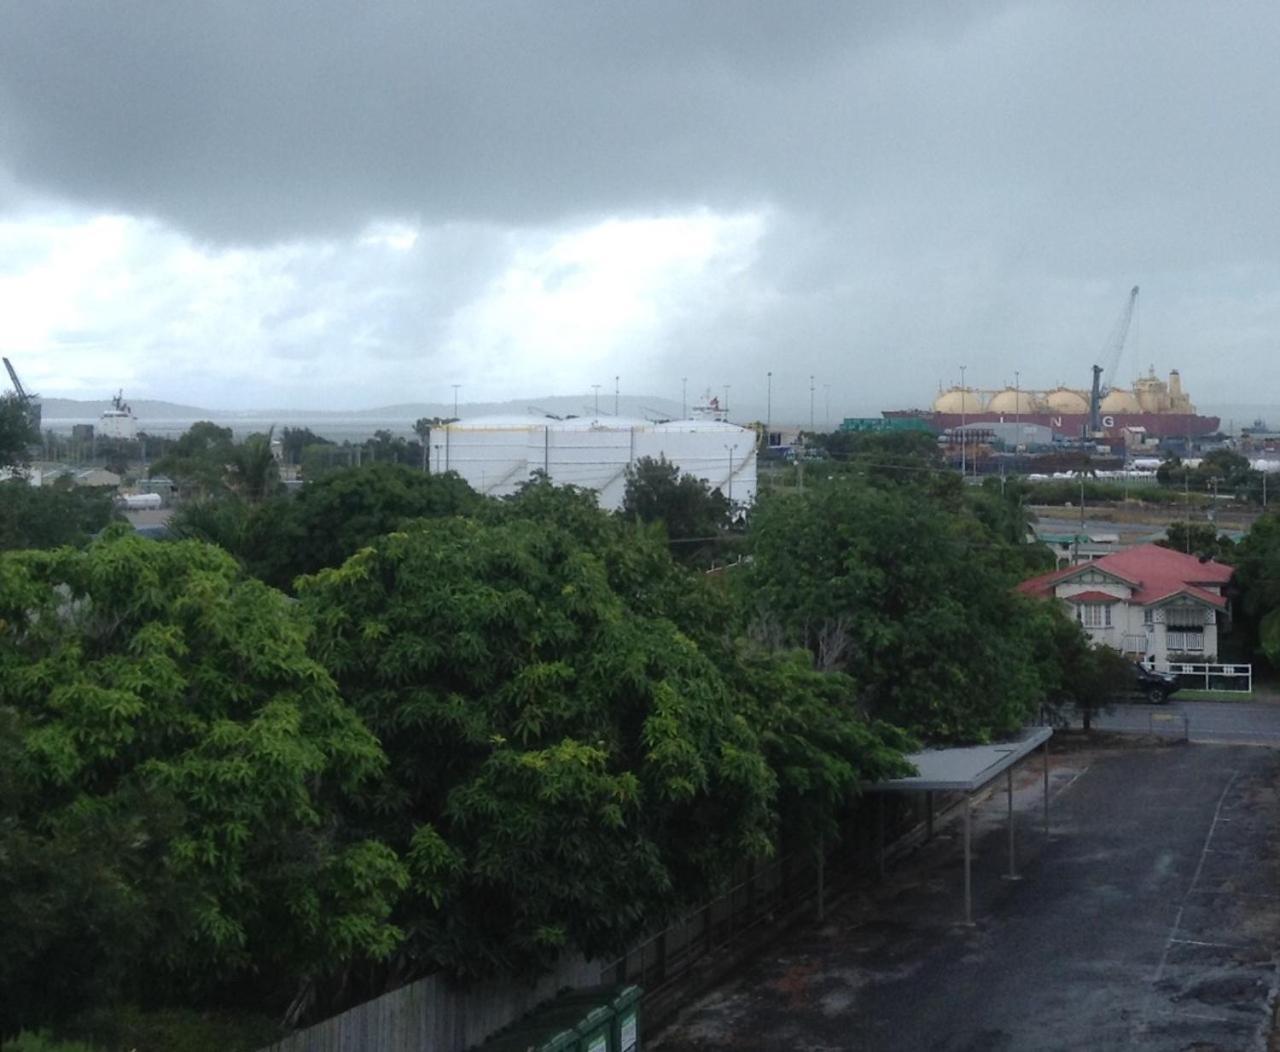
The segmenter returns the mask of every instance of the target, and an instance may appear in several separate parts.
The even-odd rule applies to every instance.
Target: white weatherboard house
[[[1093,641],[1107,645],[1128,655],[1158,662],[1177,661],[1214,662],[1218,653],[1218,633],[1230,616],[1224,589],[1233,573],[1232,567],[1149,543],[1033,578],[1018,586],[1023,594],[1056,599],[1067,604]]]

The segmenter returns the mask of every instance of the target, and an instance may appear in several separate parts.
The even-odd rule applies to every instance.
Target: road
[[[1280,938],[1280,751],[1246,746],[1172,745],[1057,755],[1075,774],[1058,788],[1050,841],[1035,833],[1034,812],[1024,815],[1020,882],[1002,881],[1005,833],[999,821],[988,822],[978,844],[974,883],[979,907],[974,928],[956,924],[960,848],[944,838],[894,867],[872,903],[848,899],[821,924],[799,929],[712,993],[688,1007],[654,1045],[661,1052],[744,1052],[748,1050],[1002,1052],[1017,1050],[1264,1050],[1279,980],[1274,948]],[[1004,802],[997,793],[982,809],[998,820]]]
[[[1164,736],[1182,737],[1185,725],[1191,741],[1276,745],[1280,745],[1280,702],[1215,702],[1179,701],[1176,696],[1163,706],[1134,703],[1118,704],[1112,711],[1095,716],[1095,726],[1102,729],[1160,734]]]

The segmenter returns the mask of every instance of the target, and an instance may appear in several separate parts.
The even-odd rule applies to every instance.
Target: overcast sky
[[[357,408],[410,401],[489,400],[605,389],[668,396],[732,384],[731,403],[762,409],[771,369],[775,414],[807,415],[810,374],[835,413],[923,405],[965,365],[970,385],[1085,386],[1133,284],[1143,287],[1121,374],[1178,367],[1198,404],[1280,402],[1280,5],[1260,2],[804,2],[645,0],[398,2],[0,2],[0,346],[29,385],[48,395],[157,397],[215,408]]]

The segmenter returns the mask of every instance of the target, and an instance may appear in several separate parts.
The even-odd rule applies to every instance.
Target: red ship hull
[[[922,410],[892,410],[881,413],[887,418],[914,418],[922,420],[938,433],[967,424],[1019,422],[1044,426],[1066,438],[1079,438],[1086,432],[1088,424],[1088,414],[1042,413],[1013,414],[1005,413],[979,412],[966,414],[946,413]],[[1216,433],[1220,428],[1220,418],[1183,413],[1145,413],[1111,414],[1103,413],[1100,419],[1102,430],[1109,436],[1117,437],[1127,428],[1142,428],[1154,438],[1199,437]]]

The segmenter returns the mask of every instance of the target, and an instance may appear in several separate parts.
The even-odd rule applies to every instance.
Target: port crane
[[[38,433],[41,425],[41,408],[38,396],[26,390],[21,383],[14,367],[8,358],[4,357],[3,362],[13,387],[25,409],[31,428]]]
[[[20,399],[25,403],[30,401],[31,397],[24,389],[12,364],[8,358],[4,357],[3,362],[13,386]]]
[[[1099,356],[1106,366],[1094,365],[1089,411],[1089,425],[1091,433],[1097,433],[1100,429],[1100,405],[1104,389],[1109,390],[1114,383],[1115,376],[1136,308],[1139,286],[1135,285],[1131,289],[1127,300]]]

